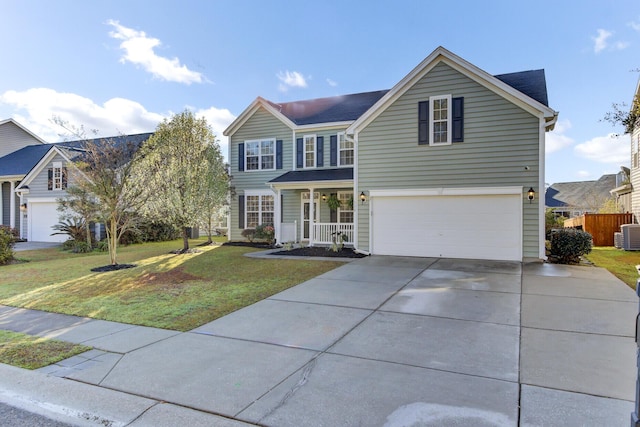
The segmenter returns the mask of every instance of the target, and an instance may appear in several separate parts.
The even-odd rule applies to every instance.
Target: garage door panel
[[[52,227],[59,223],[59,215],[56,202],[33,202],[29,204],[28,217],[30,229],[28,240],[38,242],[63,242],[68,239],[68,235],[50,235],[56,231]]]
[[[515,260],[521,260],[521,201],[519,195],[496,195],[492,196],[430,196],[408,197],[376,197],[372,199],[372,237],[374,254],[390,255]]]

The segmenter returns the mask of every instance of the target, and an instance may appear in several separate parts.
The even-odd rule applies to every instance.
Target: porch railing
[[[349,244],[353,244],[354,240],[354,223],[314,223],[314,243],[323,244],[329,244],[333,243],[334,233],[340,233],[340,235],[336,237],[336,242],[340,243],[342,235],[346,235],[346,240],[342,240],[343,243]]]

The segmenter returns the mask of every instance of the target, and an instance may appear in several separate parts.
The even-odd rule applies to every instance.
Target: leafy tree
[[[625,133],[632,133],[634,129],[640,126],[640,100],[636,95],[630,107],[623,103],[619,104],[615,103],[612,104],[612,111],[606,113],[604,119],[606,121],[615,126],[622,125],[624,128]]]
[[[219,147],[216,142],[215,136],[204,118],[197,119],[192,112],[186,110],[159,124],[154,134],[146,143],[143,152],[142,173],[153,178],[152,191],[144,213],[152,218],[161,219],[182,229],[183,245],[183,253],[189,249],[188,228],[199,224],[204,212],[211,213],[207,206],[211,197],[213,205],[219,206],[221,189],[226,187],[225,171]]]
[[[228,204],[228,188],[229,182],[228,167],[224,162],[219,145],[217,143],[206,148],[205,156],[209,166],[201,178],[202,194],[199,217],[200,219],[199,223],[207,233],[208,238],[207,243],[212,243],[212,235],[215,225]]]
[[[139,145],[131,141],[117,141],[113,139],[85,141],[83,152],[74,163],[75,167],[72,171],[73,183],[67,190],[74,194],[83,194],[96,203],[96,219],[105,224],[111,266],[117,264],[117,248],[120,237],[127,231],[135,227],[139,212],[146,201],[147,193],[145,189],[144,174],[137,173],[137,166],[139,159],[136,154]]]

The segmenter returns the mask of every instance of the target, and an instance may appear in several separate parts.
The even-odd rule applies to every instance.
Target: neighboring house
[[[617,207],[621,213],[628,213],[632,212],[632,188],[630,180],[630,169],[621,165],[621,171],[616,176],[616,187],[609,192],[615,198]]]
[[[258,97],[224,132],[229,138],[232,184],[237,195],[231,205],[229,239],[241,240],[242,229],[269,224],[275,225],[277,243],[300,241],[311,245],[331,243],[333,233],[339,232],[359,252],[388,255],[514,260],[544,259],[544,208],[537,195],[530,201],[527,193],[531,187],[538,196],[544,186],[544,152],[545,132],[554,128],[558,113],[548,107],[544,70],[538,70],[492,76],[440,46],[390,90],[363,93],[296,102],[276,103]],[[326,200],[339,199],[339,207],[333,212]]]
[[[15,188],[24,177],[32,165],[26,167],[18,162],[15,158],[5,158],[10,154],[28,146],[37,147],[44,147],[46,142],[31,132],[16,121],[12,119],[0,120],[0,225],[5,225],[17,229],[21,229],[23,223],[20,208],[20,202],[19,198],[15,193]]]
[[[30,141],[32,145],[13,146],[15,150],[0,157],[0,179],[10,181],[3,186],[3,194],[8,200],[13,193],[12,202],[2,202],[9,206],[4,211],[8,214],[3,216],[3,223],[19,230],[21,237],[30,241],[59,242],[66,240],[68,235],[52,235],[55,231],[52,227],[59,223],[59,213],[57,199],[67,196],[66,189],[72,176],[69,171],[74,158],[82,152],[82,146],[86,141],[82,140],[48,144],[37,138],[37,145]],[[152,134],[144,134],[120,136],[100,139],[113,139],[117,142],[132,141],[138,144],[146,140]],[[5,146],[5,136],[0,132],[0,146]],[[25,132],[31,135],[23,126],[17,126]],[[15,212],[13,216],[9,215],[9,211]]]
[[[631,157],[630,180],[632,189],[631,198],[631,210],[634,215],[635,223],[640,223],[640,124],[636,123],[631,132]],[[639,79],[634,96],[634,100],[640,102],[640,79]],[[634,104],[632,101],[632,107]]]
[[[615,174],[607,174],[594,181],[583,181],[575,182],[555,183],[548,187],[545,194],[545,205],[558,215],[567,218],[571,218],[582,215],[586,213],[597,213],[603,206],[606,202],[612,198],[612,191],[621,186],[620,177]]]

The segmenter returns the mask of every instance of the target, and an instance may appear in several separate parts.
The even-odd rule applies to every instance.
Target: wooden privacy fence
[[[613,214],[587,214],[568,219],[564,221],[564,228],[575,228],[583,230],[591,234],[593,238],[593,246],[614,246],[614,232],[620,232],[620,226],[624,224],[633,224],[633,214],[629,213]]]

